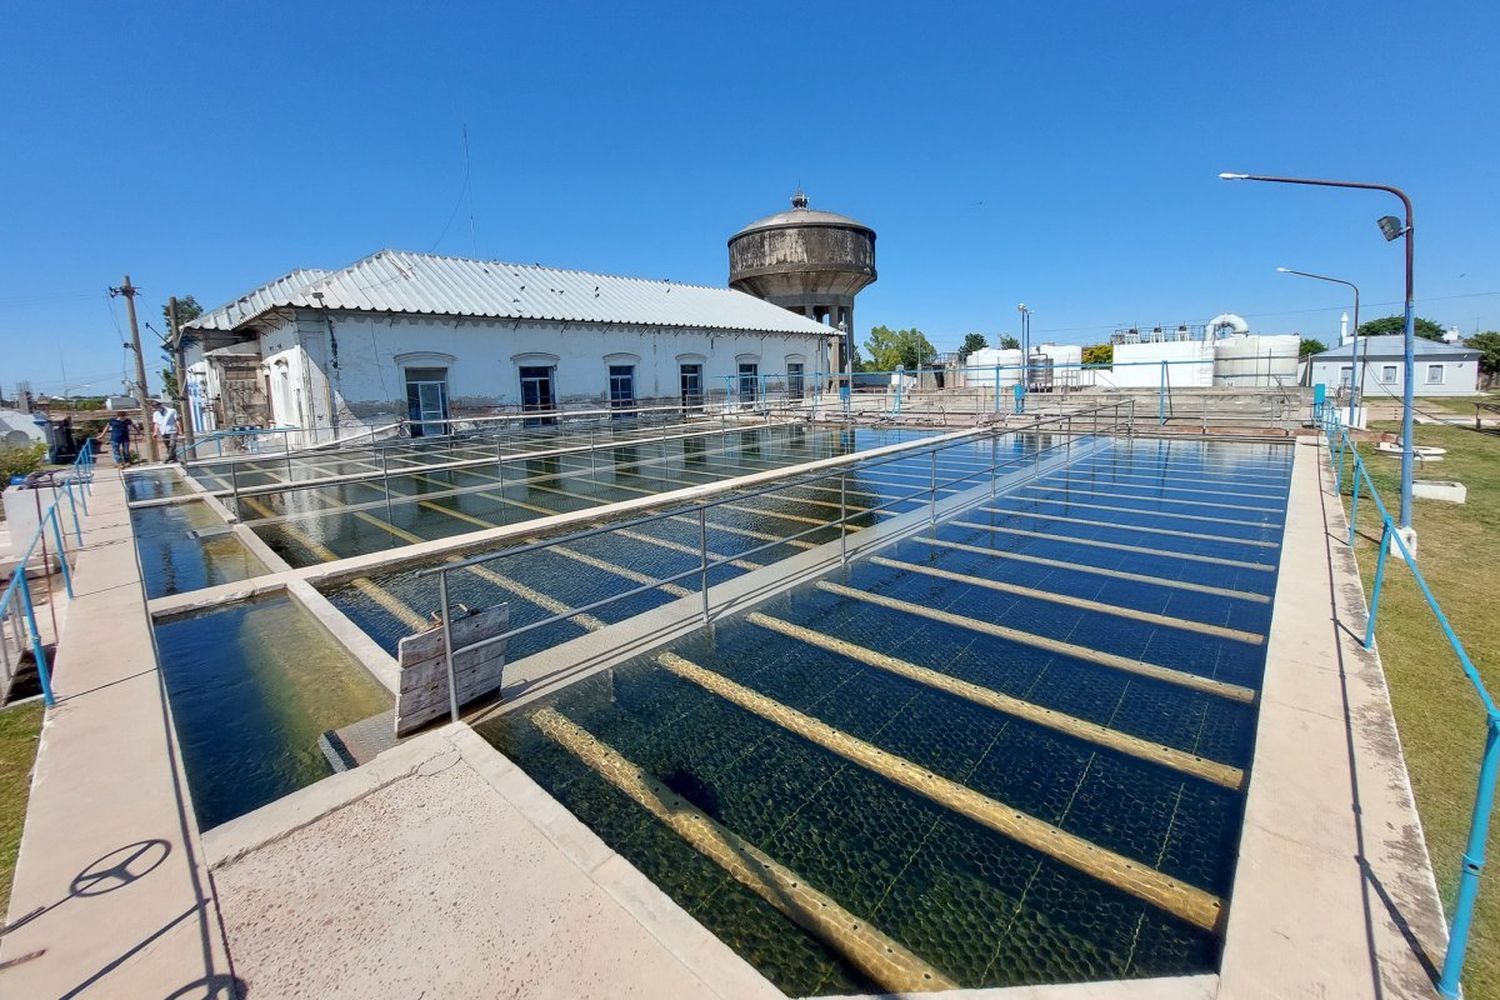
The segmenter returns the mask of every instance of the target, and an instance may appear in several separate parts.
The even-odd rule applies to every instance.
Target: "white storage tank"
[[[1207,387],[1213,384],[1215,351],[1212,342],[1188,340],[1116,344],[1113,353],[1113,383],[1120,387],[1161,387],[1163,380],[1163,361],[1168,362],[1165,378],[1170,388]],[[1102,376],[1098,381],[1104,384]]]
[[[965,385],[994,388],[996,383],[996,367],[999,367],[999,382],[1002,390],[1019,382],[1022,359],[1022,352],[1018,349],[1000,349],[987,347],[970,353],[965,362]]]
[[[1301,337],[1297,335],[1252,335],[1225,337],[1214,342],[1214,364],[1213,385],[1225,387],[1275,387],[1278,383],[1287,386],[1297,385]]]

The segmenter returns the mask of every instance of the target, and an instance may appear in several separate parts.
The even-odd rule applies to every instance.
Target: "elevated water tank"
[[[856,333],[853,310],[856,293],[877,280],[874,230],[850,217],[810,208],[807,195],[799,189],[793,197],[791,209],[756,220],[729,238],[729,285],[838,329],[841,323],[846,331],[844,350],[851,350]],[[843,369],[844,359],[841,355],[834,366]]]
[[[1301,337],[1297,335],[1243,335],[1222,338],[1214,342],[1213,385],[1223,387],[1260,387],[1293,386],[1297,384]]]

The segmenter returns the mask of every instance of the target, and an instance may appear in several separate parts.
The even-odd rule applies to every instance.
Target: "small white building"
[[[1415,378],[1414,393],[1418,396],[1460,396],[1478,393],[1480,351],[1455,344],[1418,338],[1414,342]],[[1361,392],[1365,398],[1373,400],[1388,396],[1401,397],[1403,393],[1404,339],[1401,335],[1360,337],[1358,346],[1363,373]],[[1311,383],[1346,389],[1353,381],[1352,345],[1348,344],[1311,356]]]
[[[829,371],[829,352],[836,330],[740,291],[517,264],[383,250],[338,271],[300,270],[288,273],[184,325],[187,347],[189,408],[199,431],[234,426],[296,427],[314,431],[314,440],[327,440],[408,417],[414,434],[441,432],[442,425],[422,423],[467,415],[566,408],[698,403],[726,398],[753,400],[771,375],[789,396],[811,390],[813,375]]]

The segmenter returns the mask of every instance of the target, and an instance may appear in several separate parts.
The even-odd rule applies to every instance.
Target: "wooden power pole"
[[[170,347],[177,390],[175,400],[185,444],[188,450],[186,454],[191,455],[194,436],[194,422],[187,391],[185,358],[178,318],[176,296],[171,296],[168,303],[168,315]]]
[[[136,398],[141,409],[143,432],[149,458],[152,463],[159,461],[159,455],[154,434],[146,377],[146,369],[140,339],[134,299],[138,289],[131,284],[130,276],[126,274],[122,286],[110,289],[111,295],[119,295],[126,298],[131,337],[131,346],[134,350],[136,362]]]

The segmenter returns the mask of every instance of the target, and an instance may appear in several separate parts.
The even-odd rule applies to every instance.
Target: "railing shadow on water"
[[[48,655],[36,617],[37,604],[27,575],[38,557],[43,576],[52,574],[54,558],[61,573],[68,598],[74,597],[73,574],[78,552],[83,543],[82,516],[87,516],[95,470],[94,441],[87,440],[70,468],[60,478],[55,477],[43,486],[52,489],[55,497],[45,510],[38,510],[38,524],[16,564],[0,598],[0,698],[8,694],[28,652],[34,661],[46,707],[55,705]]]
[[[1318,416],[1328,445],[1336,495],[1342,496],[1346,483],[1351,489],[1346,545],[1353,546],[1357,535],[1361,490],[1375,507],[1382,527],[1363,645],[1366,650],[1373,648],[1388,560],[1394,548],[1404,562],[1463,672],[1477,695],[1485,715],[1485,741],[1469,831],[1459,873],[1459,887],[1450,928],[1448,948],[1436,988],[1445,997],[1459,997],[1462,971],[1471,934],[1475,904],[1486,859],[1486,845],[1500,767],[1500,711],[1416,562],[1416,558],[1380,496],[1349,432],[1335,407],[1325,406]]]

